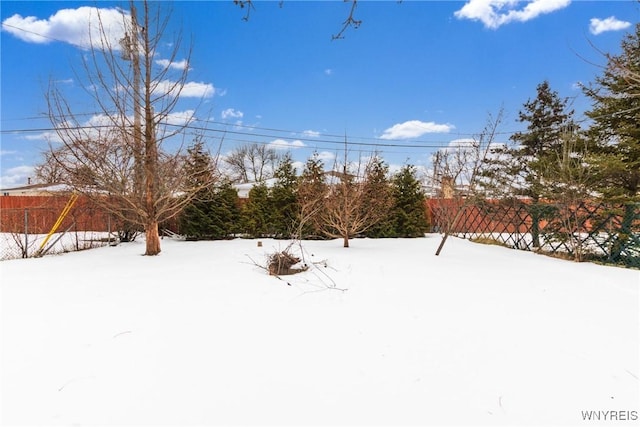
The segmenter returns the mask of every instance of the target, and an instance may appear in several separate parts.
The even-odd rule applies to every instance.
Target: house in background
[[[8,188],[4,188],[0,190],[0,194],[3,196],[49,196],[62,193],[70,192],[71,188],[65,184],[54,183],[38,184],[32,184],[28,184],[23,186]]]

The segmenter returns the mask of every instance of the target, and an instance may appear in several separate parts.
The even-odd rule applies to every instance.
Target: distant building
[[[61,193],[70,192],[71,188],[67,184],[50,183],[45,184],[30,184],[23,186],[1,189],[0,193],[3,196],[47,196]]]
[[[239,199],[248,199],[249,193],[254,186],[259,184],[255,182],[250,182],[246,183],[236,183],[231,186],[237,191]],[[275,178],[271,178],[264,181],[264,184],[269,188],[273,187],[277,180]]]

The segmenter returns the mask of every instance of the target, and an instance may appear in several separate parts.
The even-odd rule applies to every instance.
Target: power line
[[[225,128],[213,128],[205,126],[197,126],[193,124],[179,125],[164,122],[165,126],[182,128],[197,133],[224,135],[227,140],[242,143],[261,143],[268,144],[274,141],[265,142],[261,139],[278,139],[289,140],[293,139],[305,142],[312,146],[327,144],[334,146],[343,144],[344,135],[318,133],[318,136],[307,136],[304,131],[299,131],[226,123],[213,120],[195,120],[195,122],[225,126]],[[451,143],[451,139],[425,140],[408,140],[411,142],[398,142],[398,139],[385,141],[379,138],[358,136],[349,136],[349,145],[354,146],[377,148],[389,153],[388,148],[429,149],[434,149],[447,147]],[[62,128],[49,127],[4,129],[0,130],[1,134],[22,133],[54,132],[62,130],[89,130],[95,128],[107,128],[112,126],[106,125],[100,126],[70,126]],[[227,129],[228,125],[239,129],[257,130],[253,132]],[[237,138],[229,138],[229,135],[235,135]],[[309,148],[308,146],[298,148]],[[87,113],[83,115],[91,115]]]
[[[4,27],[12,28],[22,32],[35,35],[42,38],[63,43],[66,43],[74,45],[76,45],[68,41],[63,40],[52,37],[36,32],[19,27],[9,24],[3,22],[2,25]]]
[[[172,125],[168,123],[163,123],[166,125],[198,130],[205,131],[235,133],[259,137],[291,139],[292,135],[296,135],[296,139],[304,141],[323,141],[322,138],[333,138],[342,140],[345,135],[318,132],[317,136],[310,136],[304,131],[292,130],[234,123],[223,122],[211,119],[193,119],[192,122],[224,126],[224,130],[217,129],[204,126],[196,126],[192,124],[182,125]],[[411,139],[409,140],[419,145],[398,143],[407,139],[384,139],[377,137],[369,137],[354,135],[348,137],[352,141],[374,141],[374,144],[379,146],[416,147],[426,144],[448,144],[451,140],[441,140]],[[577,125],[599,118],[612,117],[618,114],[629,112],[639,109],[640,107],[634,107],[627,110],[592,118],[585,118],[573,121]],[[55,128],[45,128],[27,129],[23,128],[4,131],[2,133],[17,132],[55,131]],[[446,135],[474,138],[478,136],[479,132],[472,133],[460,132],[447,132]],[[263,132],[271,132],[276,134],[267,133],[247,132],[231,131],[225,128],[230,126],[236,128],[255,130]],[[33,116],[24,118],[4,119],[1,121],[36,120],[40,120],[46,117]],[[511,135],[522,132],[522,130],[510,130],[508,131],[496,132],[495,135]],[[83,113],[73,114],[76,116],[91,116],[101,114],[105,114],[105,112],[96,112],[92,113]],[[381,140],[395,141],[397,143],[380,143]],[[81,129],[86,127],[79,126],[73,129]]]
[[[232,126],[266,131],[261,133],[197,126],[191,124],[183,125],[179,125],[168,123],[162,123],[166,126],[181,128],[197,132],[218,134],[229,135],[242,136],[255,139],[235,139],[239,142],[259,142],[254,140],[257,138],[291,140],[290,134],[301,135],[305,132],[281,130],[283,129],[263,128],[248,126],[242,126],[234,125]],[[383,142],[379,139],[368,137],[361,137],[355,136],[349,138],[349,145],[360,146],[388,148],[440,148],[448,145],[450,141],[446,140],[428,141],[421,141],[417,140],[411,143]],[[0,130],[0,134],[30,133],[87,130],[103,128],[112,128],[115,126],[107,125],[88,125],[86,126],[46,127],[34,128],[24,128],[4,129]],[[328,134],[319,134],[319,137],[312,137],[298,136],[294,139],[312,144],[343,144],[344,136]],[[269,131],[279,133],[266,133]],[[220,123],[211,121],[210,123]]]
[[[388,143],[378,144],[370,142],[349,141],[350,151],[361,153],[377,153],[383,155],[405,155],[407,159],[449,146],[449,142],[445,141],[428,144],[398,144]],[[265,139],[263,134],[249,133],[207,128],[205,133],[213,134],[223,144],[227,145],[258,144],[267,146],[271,144],[273,139],[286,139],[282,136],[274,135],[270,136],[271,141]],[[342,150],[343,141],[337,141],[319,138],[305,138],[306,146],[295,146],[283,145],[277,149],[301,151],[320,151],[337,152]],[[56,131],[52,128],[38,128],[36,129],[26,129],[22,131],[35,133],[39,132]],[[191,130],[194,135],[202,134],[202,127],[189,126],[185,129]],[[1,134],[20,131],[19,129],[1,130]],[[93,127],[77,127],[73,129],[89,130]],[[212,142],[206,145],[216,145]]]
[[[210,134],[224,136],[225,140],[238,143],[257,143],[267,145],[278,139],[289,140],[294,139],[310,144],[302,147],[286,147],[290,148],[325,148],[320,146],[328,145],[329,150],[341,146],[344,142],[344,135],[318,133],[318,136],[309,137],[304,131],[299,131],[239,124],[234,124],[208,119],[197,119],[192,122],[205,124],[199,126],[189,123],[185,125],[180,125],[168,123],[162,123],[166,126],[180,128],[191,131],[195,134]],[[358,136],[349,136],[349,146],[367,147],[391,154],[390,149],[396,148],[415,149],[436,149],[448,147],[452,141],[451,139],[443,140],[408,140],[411,142],[397,142],[402,140],[395,139],[386,141],[379,138]],[[112,128],[112,125],[89,125],[83,126],[49,127],[4,129],[0,130],[0,134],[30,133],[87,130],[103,128]],[[236,128],[252,130],[254,132],[226,129],[230,126]],[[206,123],[225,127],[223,128],[213,128],[205,126]],[[446,135],[467,136],[472,134],[456,133],[450,133]],[[496,134],[510,135],[517,132],[500,132]],[[98,113],[84,113],[77,116],[90,116]],[[576,121],[577,125],[587,120]],[[409,151],[404,150],[395,153],[404,153]],[[264,139],[272,139],[265,143]],[[628,110],[633,112],[635,108]],[[620,111],[612,114],[620,114]],[[229,135],[236,136],[230,138]]]

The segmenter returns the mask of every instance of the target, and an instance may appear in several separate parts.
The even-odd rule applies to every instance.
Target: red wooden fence
[[[56,195],[52,196],[0,196],[0,232],[21,233],[25,231],[25,215],[27,215],[28,232],[32,234],[41,234],[48,233],[69,201],[70,196]],[[73,225],[73,230],[84,231],[107,231],[109,226],[109,214],[97,206],[86,197],[80,196],[58,229],[62,231]]]

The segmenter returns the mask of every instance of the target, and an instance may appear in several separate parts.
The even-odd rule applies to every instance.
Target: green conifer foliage
[[[370,209],[374,208],[382,211],[373,216],[379,221],[385,216],[392,204],[392,198],[389,179],[388,180],[389,168],[381,156],[376,155],[366,164],[365,177],[365,198],[364,209]]]
[[[226,239],[231,237],[240,231],[239,222],[240,224],[240,215],[239,200],[237,190],[233,188],[230,181],[226,180],[216,187],[210,203],[209,218],[209,231],[212,239]]]
[[[510,193],[529,197],[532,201],[530,212],[532,219],[531,233],[534,247],[540,247],[539,224],[546,209],[538,204],[545,191],[545,182],[544,177],[550,165],[556,161],[559,153],[563,152],[563,137],[567,132],[571,132],[576,128],[573,118],[573,110],[567,110],[567,98],[561,99],[557,92],[552,90],[548,81],[544,81],[536,87],[537,96],[532,100],[528,100],[524,105],[524,109],[519,112],[518,122],[527,123],[527,131],[517,132],[512,135],[511,140],[517,145],[494,151],[498,158],[490,169],[494,179],[503,183],[510,181],[511,189]]]
[[[271,224],[272,212],[272,206],[269,199],[269,190],[265,183],[262,182],[255,185],[250,191],[248,195],[248,200],[243,207],[241,212],[242,218],[241,222],[243,230],[248,236],[253,238],[266,237],[273,234],[273,228]]]
[[[617,238],[611,250],[610,258],[614,261],[618,261],[627,246],[637,245],[637,238],[633,239],[633,224],[637,218],[638,204],[640,197],[640,23],[637,23],[633,32],[628,34],[621,43],[621,53],[617,56],[607,55],[608,62],[601,76],[597,77],[594,83],[585,88],[585,92],[593,101],[593,109],[586,114],[594,121],[589,130],[589,135],[594,145],[590,163],[595,172],[596,191],[607,201],[623,203],[621,228],[617,231]]]
[[[597,77],[594,83],[585,88],[585,92],[593,101],[593,108],[586,114],[594,121],[589,130],[589,135],[595,143],[594,154],[590,160],[597,175],[597,189],[606,200],[624,202],[639,201],[640,173],[640,22],[633,32],[628,34],[621,43],[621,53],[617,56],[607,55],[608,63],[601,76]]]
[[[325,180],[324,164],[316,151],[307,161],[300,177],[297,190],[298,216],[297,224],[299,228],[300,237],[304,237],[312,236],[316,237],[322,235],[321,228],[322,228],[321,219],[325,211],[324,200],[328,193],[328,186]]]
[[[429,230],[425,203],[426,199],[425,195],[417,178],[415,167],[411,165],[406,165],[393,177],[392,184],[393,206],[391,211],[393,228],[393,237],[423,237],[425,233]]]
[[[232,186],[228,179],[218,183],[213,178],[213,162],[211,157],[205,149],[202,141],[198,140],[193,146],[188,148],[188,154],[185,165],[185,171],[189,180],[189,184],[194,188],[199,188],[195,198],[186,205],[180,217],[180,233],[192,240],[226,239],[238,232],[238,224],[240,215],[237,191]]]
[[[296,225],[298,217],[297,190],[298,181],[292,159],[288,152],[281,160],[274,174],[276,181],[270,192],[270,198],[272,209],[272,216],[271,221],[275,238],[289,238],[296,233]]]
[[[365,210],[369,206],[377,206],[381,211],[378,217],[378,221],[365,232],[366,237],[374,238],[395,237],[395,233],[393,219],[393,211],[394,201],[389,174],[389,168],[382,158],[376,155],[370,163],[366,175],[366,184],[367,198],[371,199],[371,202],[366,202],[364,206]],[[374,202],[376,198],[379,198],[379,203]]]
[[[211,226],[211,219],[210,204],[213,194],[213,175],[212,160],[209,154],[205,150],[203,141],[197,139],[192,146],[187,149],[188,154],[185,163],[184,171],[186,175],[187,185],[191,188],[197,189],[195,196],[184,208],[180,216],[180,232],[188,238],[193,239],[204,239],[209,238]]]
[[[544,184],[542,177],[549,161],[556,161],[557,153],[561,153],[563,149],[563,136],[568,130],[572,130],[575,126],[572,118],[574,110],[567,110],[567,98],[561,99],[557,92],[551,89],[548,81],[544,81],[536,87],[537,95],[535,99],[527,101],[524,105],[524,109],[520,111],[518,121],[527,123],[527,131],[514,133],[510,139],[519,144],[509,153],[515,159],[518,170],[512,170],[513,174],[523,177],[524,184],[520,191],[522,195],[531,197],[535,203],[539,200],[544,190]]]

